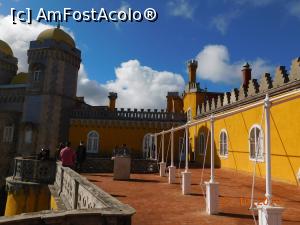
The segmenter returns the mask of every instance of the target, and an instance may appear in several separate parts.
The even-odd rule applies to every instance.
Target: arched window
[[[251,128],[250,132],[249,141],[250,155],[250,159],[253,160],[263,161],[264,159],[263,151],[264,153],[263,144],[263,135],[261,127],[257,125],[255,125]]]
[[[228,155],[228,137],[227,133],[225,129],[222,129],[220,135],[220,156],[224,156],[227,157]]]
[[[90,153],[98,153],[99,141],[99,135],[96,131],[92,131],[88,133],[87,140],[87,152]]]
[[[205,135],[202,131],[199,135],[199,153],[200,155],[204,155],[206,146],[205,137]]]

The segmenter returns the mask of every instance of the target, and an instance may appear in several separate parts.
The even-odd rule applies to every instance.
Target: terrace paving
[[[192,194],[184,196],[181,192],[179,173],[177,169],[177,184],[167,184],[167,177],[159,177],[158,174],[131,174],[131,180],[127,181],[113,181],[113,174],[83,174],[92,182],[113,196],[136,209],[136,214],[133,216],[132,225],[208,225],[212,224],[217,225],[245,224],[246,225],[255,224],[250,210],[248,210],[250,203],[252,176],[247,173],[237,172],[232,170],[222,169],[216,169],[216,179],[220,184],[219,188],[220,194],[219,215],[208,216],[205,212],[205,203],[201,188],[199,184],[201,179],[201,169],[191,169],[192,175]],[[300,224],[300,187],[280,182],[273,182],[273,197],[274,201],[285,208],[283,215],[283,225],[293,225]],[[264,199],[265,181],[263,178],[256,178],[256,184],[255,195],[256,199]],[[208,182],[210,170],[205,168],[204,175],[204,180]]]

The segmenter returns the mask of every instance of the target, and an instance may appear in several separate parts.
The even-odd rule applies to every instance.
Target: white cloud
[[[127,107],[146,108],[165,108],[166,100],[166,95],[168,91],[182,91],[184,86],[184,80],[180,75],[165,71],[157,71],[149,67],[142,66],[138,60],[130,60],[123,63],[115,69],[116,79],[103,84],[99,83],[98,81],[89,79],[88,75],[83,64],[82,63],[79,71],[77,96],[84,96],[87,103],[94,105],[107,105],[108,98],[107,97],[109,91],[118,92],[117,106],[127,108]],[[20,23],[13,25],[10,16],[6,16],[0,15],[0,39],[4,40],[12,47],[14,54],[19,59],[19,71],[27,71],[27,51],[29,47],[29,42],[36,39],[40,32],[51,27],[51,26],[35,22],[31,25]],[[74,37],[73,33],[67,29],[68,32]]]
[[[195,8],[190,4],[188,0],[172,0],[167,3],[167,5],[168,11],[170,15],[175,16],[182,17],[188,19],[192,19],[193,17]]]
[[[234,62],[230,62],[230,56],[227,47],[223,45],[208,45],[203,48],[203,50],[197,55],[196,59],[198,60],[198,68],[197,73],[200,78],[205,80],[209,80],[213,82],[218,82],[230,84],[233,84],[241,80],[241,70],[246,61],[242,60]],[[252,78],[258,78],[265,72],[269,72],[273,71],[273,66],[269,64],[269,62],[265,60],[260,58],[255,58],[257,59],[248,61],[252,68]]]
[[[228,27],[232,21],[234,19],[239,16],[239,12],[237,11],[233,11],[233,12],[222,14],[221,14],[217,16],[212,19],[211,24],[212,26],[216,27],[216,29],[220,31],[223,35],[227,32]]]
[[[79,72],[78,89],[78,96],[85,96],[86,102],[92,105],[108,105],[108,91],[118,92],[117,107],[122,108],[166,108],[166,95],[168,91],[182,91],[184,86],[184,80],[180,75],[165,71],[156,71],[149,67],[142,66],[138,60],[130,60],[123,63],[115,69],[116,79],[103,84],[100,83],[94,80],[89,79],[83,65],[82,64]]]
[[[166,96],[168,91],[182,91],[184,87],[184,79],[178,74],[165,71],[157,71],[149,67],[141,65],[138,60],[130,60],[122,63],[119,67],[115,68],[116,79],[109,81],[104,84],[102,84],[94,80],[89,79],[83,65],[81,65],[78,83],[78,96],[84,96],[88,104],[95,105],[108,105],[108,92],[118,92],[117,107],[120,108],[166,108]]]
[[[119,97],[117,98],[119,99],[117,103],[119,107],[128,107],[151,108],[165,108],[166,104],[166,95],[168,91],[182,91],[184,87],[184,81],[182,77],[178,74],[166,71],[157,71],[149,67],[141,65],[138,60],[130,60],[123,63],[119,67],[115,69],[116,76],[116,80],[107,82],[106,86],[108,90],[117,92]]]
[[[107,105],[107,102],[108,90],[106,87],[95,80],[90,80],[83,64],[81,64],[78,76],[77,95],[78,96],[84,96],[86,102],[92,105]]]
[[[299,1],[295,1],[287,5],[289,13],[293,16],[295,16],[299,18],[300,18],[300,3]]]

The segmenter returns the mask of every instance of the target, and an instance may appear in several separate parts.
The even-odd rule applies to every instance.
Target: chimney
[[[248,87],[249,83],[251,79],[251,74],[252,68],[251,70],[249,63],[248,65],[248,61],[243,67],[242,72],[243,85],[244,87]]]
[[[198,62],[195,60],[190,60],[189,62],[188,60],[187,66],[188,64],[189,79],[189,83],[196,83],[196,71],[198,66]]]
[[[117,93],[113,92],[109,92],[108,99],[109,97],[109,109],[110,111],[114,111],[115,109],[116,101],[117,97]]]

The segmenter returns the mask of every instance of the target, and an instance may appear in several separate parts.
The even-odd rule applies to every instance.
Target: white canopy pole
[[[171,135],[171,164],[172,168],[174,165],[174,142],[173,144],[174,140],[174,133],[172,130]]]
[[[186,155],[185,160],[185,172],[189,171],[188,170],[188,158],[189,154],[188,156],[189,150],[189,136],[188,127],[186,127],[185,130],[186,133],[185,138],[186,138],[185,141],[185,148],[186,152],[185,157]]]
[[[158,158],[158,153],[157,149],[158,151],[157,142],[157,134],[155,134],[154,136],[154,140],[155,144],[154,142],[155,146],[155,160],[159,159]]]
[[[162,157],[161,162],[164,163],[164,131],[162,134],[162,138],[161,136],[162,140]]]
[[[268,95],[267,93],[265,100],[264,108],[265,106],[265,139],[266,159],[266,190],[265,197],[266,195],[268,205],[271,205],[272,203],[272,192],[271,173],[271,158],[270,139],[270,107],[271,105],[270,100]]]
[[[210,182],[213,183],[214,181],[214,116],[213,113],[210,117],[210,121],[211,135],[211,177]]]

